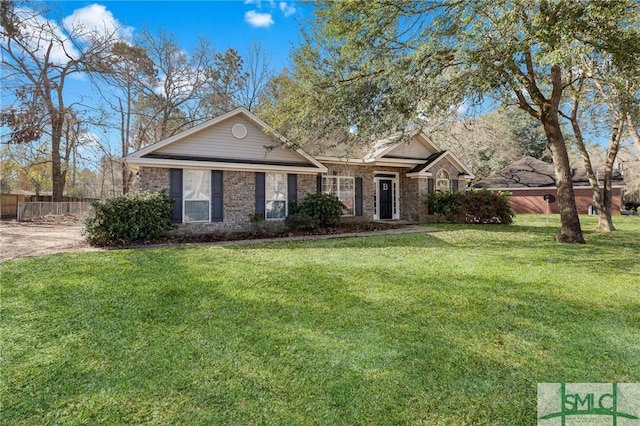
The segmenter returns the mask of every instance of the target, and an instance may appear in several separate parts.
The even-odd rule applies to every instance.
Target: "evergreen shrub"
[[[139,241],[151,240],[158,237],[168,230],[172,228],[171,215],[174,201],[169,198],[166,194],[146,191],[138,191],[93,202],[84,222],[85,227],[83,234],[92,245],[106,245]]]
[[[343,209],[347,207],[334,196],[329,194],[308,194],[301,204],[292,203],[289,207],[289,214],[285,220],[285,224],[291,229],[313,229],[333,227],[339,224]]]

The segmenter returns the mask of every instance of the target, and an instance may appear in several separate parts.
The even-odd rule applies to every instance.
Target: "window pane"
[[[353,215],[355,211],[355,204],[354,200],[355,192],[355,178],[351,177],[323,176],[322,187],[323,185],[323,193],[330,194],[338,198],[347,207],[343,211],[343,215]]]
[[[449,182],[449,180],[443,179],[438,179],[436,182],[436,190],[439,192],[449,192],[450,187]]]
[[[287,192],[287,174],[266,174],[266,188],[265,194],[267,200],[286,200]]]
[[[324,177],[323,180],[323,193],[328,194],[330,194],[336,196],[338,195],[338,179],[335,177]]]
[[[286,201],[268,201],[266,204],[266,219],[271,219],[286,218]]]
[[[184,196],[185,200],[209,200],[210,196],[211,186],[210,182],[211,172],[207,170],[184,170]]]
[[[354,178],[340,178],[340,201],[344,203],[347,208],[343,210],[343,214],[348,215],[354,215],[354,204],[355,186],[355,182]]]
[[[209,221],[209,201],[185,201],[185,222],[198,221]]]

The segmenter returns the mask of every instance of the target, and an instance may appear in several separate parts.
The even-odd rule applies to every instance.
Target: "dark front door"
[[[392,181],[384,179],[379,181],[379,199],[380,219],[392,219],[393,207]]]

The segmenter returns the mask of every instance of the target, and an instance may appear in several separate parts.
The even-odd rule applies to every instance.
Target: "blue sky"
[[[310,7],[291,1],[280,1],[246,0],[247,1],[68,1],[54,4],[55,13],[63,17],[82,12],[94,19],[114,19],[133,34],[145,27],[152,31],[165,30],[174,33],[181,46],[186,50],[195,45],[199,36],[206,36],[212,43],[217,52],[222,52],[229,48],[234,48],[244,56],[250,44],[257,41],[262,43],[267,53],[272,59],[272,65],[278,70],[289,64],[289,54],[293,46],[299,43],[300,23],[309,16]]]
[[[73,1],[47,2],[42,4],[51,11],[45,16],[60,27],[69,28],[78,23],[90,29],[111,29],[120,28],[120,38],[129,41],[135,39],[136,33],[147,27],[153,34],[161,30],[173,33],[182,49],[189,51],[197,44],[200,36],[204,36],[210,41],[217,52],[223,52],[229,48],[237,49],[244,58],[253,42],[260,42],[271,61],[271,66],[276,73],[288,66],[290,51],[300,43],[300,26],[303,20],[309,17],[311,8],[291,1],[242,0],[238,1]],[[80,102],[90,105],[99,101],[97,94],[89,85],[89,80],[81,74],[67,80],[66,102]],[[102,140],[101,146],[112,146],[116,153],[120,136],[106,128],[91,129],[94,140]],[[68,59],[61,48],[54,47],[51,56],[54,61],[64,62]],[[7,105],[13,100],[13,96],[3,88],[0,98],[0,104]],[[64,44],[68,52],[74,53],[74,46]],[[87,157],[92,156],[88,150],[82,154]],[[6,129],[0,128],[4,134]]]

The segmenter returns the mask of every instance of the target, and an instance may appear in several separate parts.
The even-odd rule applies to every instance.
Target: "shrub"
[[[430,214],[446,217],[449,220],[453,221],[455,217],[459,212],[461,207],[460,200],[461,193],[456,192],[452,193],[431,192],[428,195],[426,202]]]
[[[85,227],[83,234],[92,245],[106,245],[116,243],[150,240],[158,237],[172,227],[171,218],[171,213],[173,206],[173,200],[169,199],[165,193],[145,192],[131,192],[126,194],[97,201],[92,203],[91,208],[84,222]]]
[[[508,202],[509,194],[505,193],[495,192],[484,189],[483,190],[473,191],[465,193],[461,198],[461,207],[460,212],[467,223],[496,224],[512,224],[514,212]]]
[[[277,235],[278,233],[282,231],[284,227],[280,221],[270,221],[265,219],[262,213],[255,212],[255,213],[249,215],[249,219],[251,223],[251,234],[257,237],[268,237]]]
[[[503,193],[498,193],[484,189],[481,190],[462,193],[430,193],[425,201],[429,209],[429,213],[444,217],[450,222],[459,223],[504,224],[511,224],[513,219],[513,211],[508,202],[509,194]]]
[[[290,203],[289,214],[285,220],[286,225],[292,229],[316,229],[337,226],[339,223],[341,214],[346,206],[334,196],[327,194],[308,194],[301,204]]]

